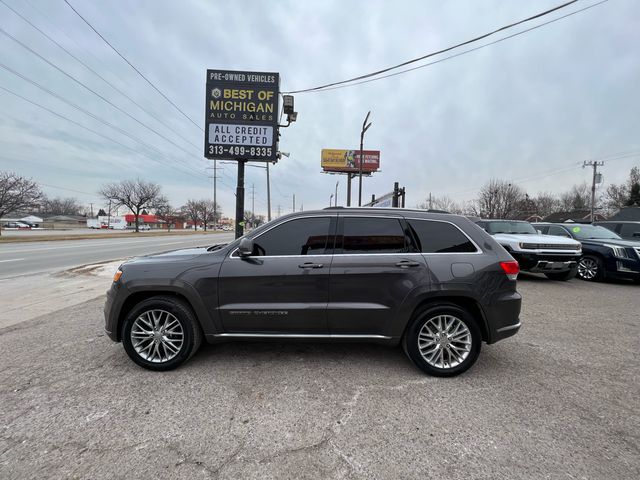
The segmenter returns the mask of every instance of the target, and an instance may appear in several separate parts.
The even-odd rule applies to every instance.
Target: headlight
[[[607,244],[603,245],[613,250],[615,256],[619,258],[630,258],[627,253],[626,249],[624,247],[613,245]]]

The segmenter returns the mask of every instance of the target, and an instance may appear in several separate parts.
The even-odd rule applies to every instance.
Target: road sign
[[[212,159],[233,159],[259,161],[277,161],[279,85],[279,73],[274,73],[216,70],[207,70],[206,93],[205,146],[205,157]]]
[[[360,150],[324,149],[323,149],[321,153],[321,166],[325,172],[350,172],[355,173],[359,172],[360,160]],[[377,171],[380,165],[380,151],[364,150],[363,153],[364,161],[362,167],[363,173],[371,173]]]

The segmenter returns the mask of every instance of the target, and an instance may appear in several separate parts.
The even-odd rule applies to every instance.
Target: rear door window
[[[622,224],[620,230],[620,235],[624,237],[631,237],[640,239],[640,224]]]
[[[550,226],[548,231],[548,235],[557,236],[561,236],[571,238],[571,236],[563,227],[557,226]]]
[[[409,241],[399,219],[395,218],[371,217],[342,217],[343,226],[342,231],[342,254],[373,254],[396,253],[403,253],[409,251]]]
[[[417,244],[417,250],[423,253],[473,253],[478,251],[472,241],[458,228],[454,225],[446,222],[425,220],[408,219],[407,221],[412,231]]]

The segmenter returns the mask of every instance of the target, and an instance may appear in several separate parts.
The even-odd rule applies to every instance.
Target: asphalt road
[[[137,237],[129,238],[108,238],[60,241],[51,241],[20,243],[6,243],[0,244],[0,279],[6,279],[21,275],[55,271],[66,269],[81,265],[155,253],[170,250],[195,246],[202,246],[228,242],[234,238],[233,233],[178,235],[154,236],[141,233]]]
[[[154,373],[141,369],[127,358],[120,344],[111,343],[103,334],[103,297],[0,330],[3,367],[0,371],[0,478],[152,478],[295,479],[340,478],[365,479],[415,478],[478,479],[640,479],[640,316],[640,286],[625,284],[592,284],[574,280],[564,283],[528,276],[518,283],[524,298],[521,333],[495,345],[483,347],[478,364],[461,377],[443,379],[424,376],[404,356],[401,349],[359,344],[282,343],[206,345],[185,366],[172,372]]]

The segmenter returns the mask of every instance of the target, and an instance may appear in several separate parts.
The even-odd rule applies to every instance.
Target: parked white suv
[[[550,279],[564,281],[576,277],[578,263],[582,253],[581,243],[573,239],[539,234],[532,224],[523,221],[507,220],[481,220],[476,223],[494,237],[496,241],[504,247],[519,263],[521,270],[537,273],[543,273]]]

